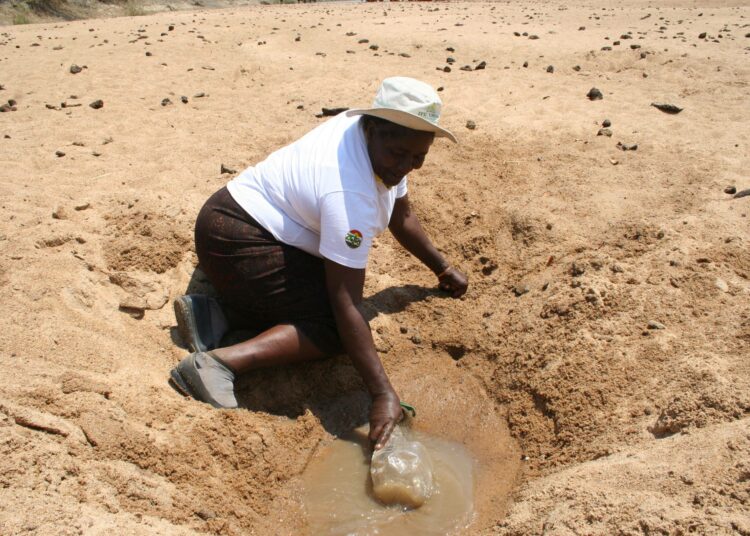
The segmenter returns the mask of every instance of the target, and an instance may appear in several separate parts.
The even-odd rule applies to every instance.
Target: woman
[[[421,167],[435,136],[457,140],[450,132],[437,126],[442,103],[432,87],[412,78],[396,77],[383,80],[372,108],[341,113],[235,178],[208,200],[197,218],[195,234],[198,262],[226,306],[248,326],[261,331],[256,337],[232,346],[218,347],[228,325],[218,304],[204,295],[183,296],[174,301],[178,327],[194,353],[183,359],[171,373],[172,382],[182,393],[221,408],[238,407],[233,390],[235,376],[259,368],[312,360],[346,352],[361,375],[372,398],[369,435],[377,450],[383,446],[402,415],[399,397],[390,383],[376,352],[368,324],[361,311],[366,262],[373,238],[388,227],[400,244],[436,274],[440,288],[459,298],[467,291],[467,277],[449,264],[431,243],[409,205],[406,174]]]

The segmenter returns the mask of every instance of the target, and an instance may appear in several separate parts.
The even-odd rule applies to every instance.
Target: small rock
[[[74,208],[76,211],[80,211],[89,209],[91,206],[91,204],[87,202],[86,203],[75,205]]]
[[[175,27],[174,25],[169,25],[168,27],[168,31],[173,31]]]
[[[193,98],[203,98],[207,96],[206,93],[203,92],[199,92],[195,94],[194,93]]]
[[[667,329],[665,325],[657,321],[652,320],[650,321],[649,321],[647,325],[648,329],[655,330],[662,330]]]
[[[527,68],[528,68],[529,64],[528,61],[524,61],[524,64],[523,62],[522,67]]]
[[[323,107],[320,114],[316,114],[316,117],[330,117],[338,115],[348,110],[348,107],[341,107],[327,108]]]
[[[729,292],[729,287],[727,283],[727,282],[720,278],[715,279],[715,286],[720,290],[723,292]]]
[[[374,51],[375,51],[379,50],[379,46],[377,44],[373,44],[369,46],[369,50],[370,49]]]
[[[449,73],[451,72],[451,68],[450,66],[446,66],[442,68],[443,72]]]
[[[612,130],[611,130],[607,128],[602,128],[598,130],[597,136],[604,136],[611,137],[613,134]]]
[[[237,174],[236,170],[233,169],[226,166],[222,163],[220,167],[220,170],[221,174]]]
[[[632,50],[636,50],[641,48],[641,45],[637,44],[631,44],[630,47]]]
[[[736,191],[737,191],[735,186],[728,186],[724,189],[724,193],[727,194],[732,195],[736,193]]]
[[[460,70],[465,71],[471,71],[474,69],[469,65],[465,65],[461,67]]]
[[[466,124],[466,128],[470,130],[472,130],[476,129],[476,123],[472,120],[468,120]]]
[[[699,39],[705,39],[707,35],[707,32],[701,32],[698,36]]]
[[[519,284],[514,287],[513,292],[517,298],[529,292],[530,290],[528,285],[523,284]]]
[[[481,61],[474,69],[475,70],[483,70],[485,69],[487,64],[486,63],[485,61]]]
[[[611,122],[609,119],[605,119],[602,123],[602,127],[607,128],[611,126]]]
[[[59,206],[53,211],[52,216],[53,219],[64,220],[68,219],[69,216],[67,211],[62,205],[60,206]]]
[[[172,101],[168,98],[164,98],[161,102],[161,106],[167,106],[172,104]]]
[[[187,104],[189,101],[187,96],[181,96],[180,99],[183,104]]]
[[[214,512],[210,510],[203,509],[196,512],[195,513],[196,516],[205,521],[207,521],[213,519],[217,517],[215,513]]]
[[[451,64],[455,63],[455,58],[451,57],[447,57],[446,59],[446,63]]]
[[[447,51],[452,53],[456,51],[455,50],[453,47],[447,47],[446,50]]]
[[[554,73],[554,66],[550,65],[546,68],[546,72],[549,73]]]
[[[79,66],[75,64],[72,64],[69,69],[70,73],[73,74],[77,74],[81,72],[82,72],[82,68]]]
[[[150,57],[154,54],[151,53],[153,52],[147,51],[145,52],[145,56]]]
[[[633,151],[637,150],[638,146],[637,144],[623,144],[622,142],[618,142],[616,147],[622,150],[623,151]]]
[[[55,154],[57,157],[64,157],[65,155],[66,154],[62,151],[58,150],[55,153]]]
[[[294,42],[300,42],[301,40],[301,36],[297,35],[299,36],[296,36],[294,40],[296,41]]]
[[[589,91],[586,96],[591,100],[593,101],[595,100],[599,100],[603,99],[603,95],[601,91],[598,89],[594,87],[592,87]]]
[[[89,104],[90,107],[94,109],[101,109],[104,105],[103,101],[101,99],[97,99]]]
[[[579,72],[581,69],[580,65],[575,65],[573,68],[574,71]]]
[[[663,112],[670,114],[676,114],[680,113],[683,109],[675,105],[666,103],[651,103],[651,107],[652,106],[658,109]]]

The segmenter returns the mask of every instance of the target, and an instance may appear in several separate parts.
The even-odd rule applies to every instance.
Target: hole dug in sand
[[[461,374],[451,357],[434,355],[430,361],[431,373],[409,378],[409,370],[400,370],[392,374],[395,384],[403,382],[402,397],[417,407],[417,417],[401,424],[402,435],[391,440],[395,442],[419,442],[424,450],[416,451],[414,444],[408,447],[417,462],[410,473],[416,479],[407,485],[402,479],[374,474],[384,466],[378,455],[372,457],[365,426],[344,433],[321,448],[309,464],[302,478],[304,506],[311,534],[337,534],[439,535],[471,533],[471,527],[485,525],[504,512],[518,474],[520,456],[505,423],[476,381]],[[384,505],[381,501],[390,497],[397,501],[411,503],[412,508],[401,504]]]

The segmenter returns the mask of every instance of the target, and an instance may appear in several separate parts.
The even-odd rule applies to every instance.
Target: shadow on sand
[[[343,355],[312,362],[259,370],[244,375],[237,380],[236,393],[240,407],[253,411],[258,411],[295,418],[305,413],[309,409],[319,419],[326,430],[333,435],[340,436],[368,422],[370,400],[360,377],[347,356]],[[429,296],[447,299],[447,295],[435,288],[428,288],[415,285],[403,285],[382,290],[366,299],[362,309],[368,322],[380,315],[389,315],[403,311],[412,303],[424,300]],[[207,294],[216,297],[216,293],[200,268],[196,268],[186,289],[185,294]],[[250,339],[257,334],[251,331],[238,329],[229,332],[222,340],[222,345],[226,346]],[[171,329],[172,340],[177,346],[185,347],[176,328]]]

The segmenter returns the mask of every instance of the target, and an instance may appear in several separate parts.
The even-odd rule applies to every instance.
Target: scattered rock
[[[663,112],[670,114],[676,114],[680,113],[683,109],[673,104],[663,103],[651,103],[651,107],[652,106],[658,109]]]
[[[581,69],[580,65],[575,65],[573,68],[574,71],[579,72]]]
[[[601,91],[598,89],[594,87],[592,87],[589,91],[586,96],[591,100],[593,101],[595,100],[599,100],[603,99],[603,95]]]
[[[575,262],[572,262],[570,270],[570,274],[574,277],[578,277],[584,274],[587,268],[583,265]]]
[[[451,68],[450,66],[446,66],[442,68],[443,72],[449,73],[451,72]]]
[[[707,35],[707,32],[701,32],[698,36],[699,39],[705,39]]]
[[[529,286],[525,284],[519,284],[514,287],[513,292],[517,298],[529,292],[530,290]]]
[[[471,71],[474,69],[469,65],[465,65],[461,67],[460,70],[465,71]]]
[[[207,96],[207,94],[203,92],[199,92],[195,94],[194,93],[193,98],[203,98]]]
[[[446,59],[446,63],[451,64],[455,63],[455,58],[451,57],[447,57]]]
[[[662,330],[667,329],[665,325],[657,321],[652,320],[650,321],[649,321],[647,325],[648,329],[655,330]]]
[[[55,219],[61,220],[65,220],[69,218],[69,215],[66,209],[61,205],[60,204],[52,213],[52,218]]]
[[[397,54],[401,57],[408,58],[412,57],[410,55],[410,54],[402,52],[402,53]]]
[[[164,98],[161,102],[161,106],[167,106],[172,104],[172,101],[168,98]]]
[[[81,72],[82,72],[83,68],[75,64],[72,64],[69,69],[70,73],[73,74],[77,74]]]
[[[369,43],[369,39],[361,39],[357,42],[360,44],[364,44]]]
[[[550,65],[546,68],[546,72],[549,73],[554,73],[554,66]]]
[[[638,144],[623,144],[622,142],[618,142],[616,147],[621,150],[624,151],[633,151],[637,150],[638,146]]]
[[[736,191],[737,191],[735,186],[728,186],[724,189],[724,193],[727,194],[732,195],[736,193]]]
[[[475,70],[483,70],[486,68],[487,64],[485,61],[481,61],[474,69]]]
[[[476,123],[472,120],[468,120],[466,124],[466,128],[470,130],[472,130],[476,129]]]
[[[727,283],[727,282],[720,278],[716,278],[715,282],[715,286],[720,290],[723,292],[729,292],[729,287]]]
[[[101,109],[104,105],[103,101],[101,99],[97,99],[89,104],[90,107],[94,109]]]
[[[58,150],[55,153],[56,156],[59,157],[63,157],[65,156],[65,152]]]
[[[522,67],[527,68],[528,68],[529,64],[528,61],[524,61],[524,64],[523,62]]]
[[[375,44],[373,44],[369,46],[369,49],[375,51],[379,50],[379,45]]]
[[[88,202],[84,202],[86,203],[79,204],[74,206],[74,210],[79,211],[81,211],[89,209],[91,206],[92,205]]]
[[[597,132],[597,136],[604,136],[611,137],[613,134],[612,130],[608,128],[602,128]]]
[[[609,119],[605,119],[602,123],[602,127],[607,128],[611,126],[611,122]]]
[[[183,96],[180,97],[180,99],[183,104],[187,104],[189,102],[188,97],[183,95]]]

